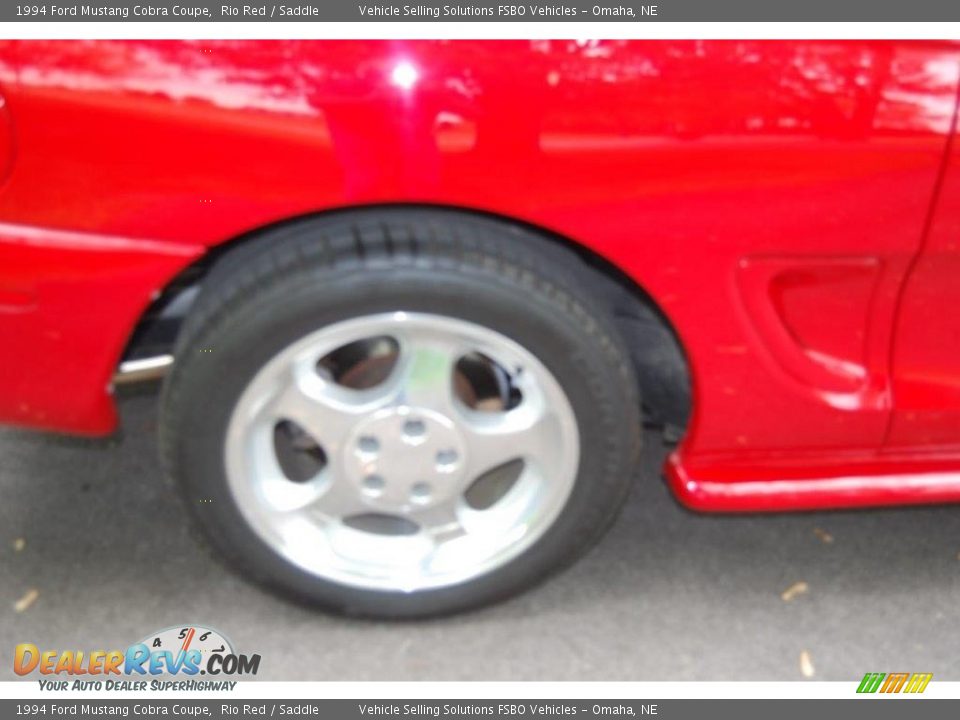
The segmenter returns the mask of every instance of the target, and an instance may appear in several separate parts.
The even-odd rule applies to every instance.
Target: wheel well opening
[[[640,386],[645,422],[663,427],[667,440],[678,441],[685,430],[691,413],[691,385],[688,359],[674,326],[653,298],[621,269],[602,256],[574,240],[544,227],[499,214],[467,208],[425,204],[377,204],[345,207],[294,217],[254,229],[220,243],[173,278],[143,314],[133,332],[122,357],[123,362],[136,361],[171,353],[182,323],[210,270],[223,258],[268,232],[286,226],[336,214],[403,208],[459,213],[483,217],[527,230],[550,242],[588,271],[582,275],[590,291],[600,296],[608,307],[631,353]]]

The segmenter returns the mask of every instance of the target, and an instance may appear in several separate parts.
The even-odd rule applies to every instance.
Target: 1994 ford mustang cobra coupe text
[[[285,42],[9,41],[0,44],[0,422],[91,436],[115,431],[114,384],[165,374],[161,405],[162,458],[214,548],[250,577],[295,597],[351,613],[397,617],[449,612],[506,597],[574,560],[602,534],[618,511],[633,477],[643,420],[680,441],[664,472],[680,502],[702,511],[756,511],[960,501],[960,154],[955,136],[960,45],[934,42]]]

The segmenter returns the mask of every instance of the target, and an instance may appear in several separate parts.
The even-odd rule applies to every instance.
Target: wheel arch
[[[248,245],[266,233],[291,225],[329,216],[401,209],[430,210],[468,215],[520,227],[541,237],[563,251],[584,269],[583,277],[592,291],[599,294],[609,308],[632,355],[643,399],[645,420],[664,427],[670,440],[678,440],[688,424],[692,409],[691,372],[687,354],[674,324],[649,292],[612,261],[578,240],[544,226],[498,212],[454,205],[403,202],[349,205],[293,216],[260,226],[224,240],[182,270],[161,289],[157,297],[143,313],[126,345],[121,365],[169,352],[175,342],[181,320],[189,310],[197,291],[213,266],[239,249]]]

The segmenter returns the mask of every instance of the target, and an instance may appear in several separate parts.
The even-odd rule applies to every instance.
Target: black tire
[[[160,435],[166,471],[179,485],[188,508],[212,545],[244,575],[296,599],[348,614],[395,618],[443,614],[497,601],[529,587],[581,556],[609,527],[623,503],[634,476],[640,436],[640,401],[629,354],[603,303],[583,291],[586,269],[574,254],[518,225],[452,211],[396,208],[345,212],[296,222],[273,229],[225,254],[212,268],[174,348],[176,361],[163,389]],[[322,326],[359,315],[395,310],[433,312],[472,321],[511,337],[541,359],[567,393],[580,432],[581,458],[574,488],[557,520],[531,548],[499,569],[457,585],[411,593],[355,589],[305,573],[276,554],[247,525],[228,488],[223,459],[226,426],[239,395],[261,366],[289,343]]]

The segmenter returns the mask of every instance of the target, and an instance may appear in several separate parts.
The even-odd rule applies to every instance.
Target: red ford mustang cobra
[[[448,612],[501,598],[528,586],[582,553],[611,523],[631,482],[643,422],[681,440],[665,471],[680,502],[704,511],[781,510],[960,501],[960,151],[955,137],[960,45],[931,42],[24,42],[0,42],[0,422],[99,436],[115,430],[114,385],[162,375],[162,459],[215,548],[251,577],[290,595],[345,612],[396,617]]]

